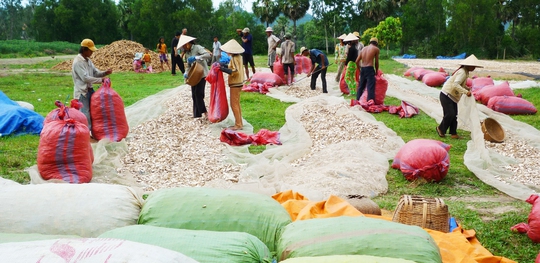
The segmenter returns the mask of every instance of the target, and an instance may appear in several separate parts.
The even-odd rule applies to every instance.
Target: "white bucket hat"
[[[272,27],[267,27],[265,31],[266,32],[273,32],[273,31]]]
[[[304,51],[308,50],[306,47],[301,47],[300,52],[301,55]]]
[[[232,54],[240,54],[244,53],[245,50],[244,49],[235,39],[231,39],[223,45],[221,46],[221,50]]]
[[[242,31],[242,33],[249,33],[250,31],[250,29],[246,27],[246,29],[245,27]]]
[[[189,36],[185,35],[181,35],[178,42],[177,46],[177,50],[178,49],[182,48],[185,44],[190,42],[196,39],[196,38]]]
[[[459,65],[466,66],[472,66],[476,67],[483,68],[482,64],[480,62],[475,56],[474,54],[468,57],[460,63],[459,64]]]

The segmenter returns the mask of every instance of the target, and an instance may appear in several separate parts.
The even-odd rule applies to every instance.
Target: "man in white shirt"
[[[221,44],[219,41],[217,36],[214,37],[213,48],[212,59],[211,64],[213,64],[215,62],[219,62],[221,57]]]
[[[79,100],[83,105],[81,111],[86,117],[88,121],[88,127],[91,131],[92,126],[90,112],[90,100],[94,90],[92,84],[98,84],[102,83],[104,77],[112,73],[112,69],[108,69],[107,71],[101,71],[96,69],[90,58],[93,52],[97,50],[92,39],[84,39],[81,43],[81,47],[78,55],[74,58],[72,66],[72,76],[74,84],[74,98]]]
[[[268,65],[272,72],[273,72],[273,65],[275,61],[276,57],[276,49],[281,40],[276,36],[273,34],[273,30],[271,27],[267,27],[266,32],[268,44]]]

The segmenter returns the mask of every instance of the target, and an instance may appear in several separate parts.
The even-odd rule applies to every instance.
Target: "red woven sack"
[[[374,104],[376,105],[380,105],[384,104],[384,100],[386,96],[386,92],[388,88],[388,81],[383,77],[384,73],[380,70],[378,70],[375,76],[376,83],[375,86],[375,95]],[[360,104],[363,105],[367,105],[367,86],[366,88],[361,96],[360,100]]]
[[[65,107],[60,101],[56,101],[55,104],[58,108],[51,111],[46,117],[44,121],[44,125],[54,120],[62,120],[70,118],[82,123],[88,126],[88,121],[86,117],[83,113],[78,110],[82,107],[82,103],[75,99],[71,100],[71,107]]]
[[[534,114],[538,111],[533,104],[525,99],[513,96],[496,96],[491,98],[490,98],[488,102],[487,107],[495,111],[503,113],[510,115],[517,115]]]
[[[492,78],[488,76],[489,77],[476,77],[472,79],[471,90],[472,93],[474,93],[486,86],[490,86],[494,85],[494,82]]]
[[[250,144],[252,143],[252,139],[251,136],[244,133],[239,132],[231,130],[232,129],[223,129],[220,136],[220,141],[228,144],[234,146],[239,146],[243,145]]]
[[[121,97],[112,89],[110,79],[106,78],[99,89],[91,97],[90,109],[92,125],[92,135],[96,140],[107,139],[116,142],[120,141],[126,137],[129,131],[129,128],[124,108],[124,104]]]
[[[350,94],[350,90],[345,80],[345,73],[347,69],[347,66],[344,66],[342,73],[340,77],[340,81],[339,84],[340,90],[342,93],[347,95]]]
[[[299,54],[298,54],[294,56],[295,62],[295,74],[299,74],[303,73],[303,66],[302,62],[303,60],[302,58],[303,56]]]
[[[536,243],[540,243],[540,196],[537,194],[533,194],[525,201],[533,205],[530,213],[528,217],[528,223],[520,223],[511,227],[511,231],[516,231],[520,233],[526,233],[531,240]]]
[[[91,181],[92,177],[92,173],[93,153],[90,142],[90,134],[87,126],[73,119],[65,120],[54,120],[45,125],[41,133],[38,149],[37,164],[38,170],[44,180],[56,179],[71,183],[87,183]]]
[[[407,70],[404,74],[404,76],[414,76],[413,73],[414,75],[414,71],[421,69],[425,69],[423,67],[415,66],[413,67],[412,67],[408,69]]]
[[[428,86],[433,87],[438,87],[443,85],[446,80],[447,76],[448,75],[444,72],[432,72],[424,75],[422,79],[422,82]]]
[[[449,153],[450,145],[444,143],[439,141],[427,139],[416,139],[408,142],[399,150],[394,159],[391,167],[395,169],[400,169],[407,180],[412,181],[422,177],[429,182],[436,182],[440,181],[447,175],[449,168]]]
[[[252,82],[260,83],[261,84],[268,83],[272,86],[278,86],[283,85],[283,79],[278,75],[274,73],[270,72],[257,72],[252,76],[251,81]]]
[[[310,58],[303,56],[302,57],[302,67],[303,71],[302,72],[306,74],[310,72],[311,70],[312,62]]]
[[[285,78],[284,70],[283,66],[280,61],[280,57],[278,56],[276,56],[276,59],[274,63],[273,64],[273,73],[277,74],[282,80],[286,81]]]
[[[492,86],[485,86],[479,90],[475,93],[474,94],[475,99],[485,105],[488,103],[490,98],[497,96],[514,96],[514,94],[509,85],[508,81]]]
[[[213,123],[219,122],[227,118],[229,111],[224,79],[223,74],[220,69],[220,64],[215,62],[212,66],[210,71],[206,78],[206,80],[210,83],[211,87],[210,96],[210,101],[208,115],[208,120]]]
[[[260,129],[256,134],[252,135],[251,134],[252,144],[255,145],[265,145],[270,144],[279,145],[283,144],[280,141],[279,135],[280,135],[278,131],[270,131],[266,129]]]
[[[415,79],[421,81],[423,77],[424,76],[429,73],[431,73],[435,72],[435,71],[427,69],[417,69],[419,70],[415,70],[413,74]]]

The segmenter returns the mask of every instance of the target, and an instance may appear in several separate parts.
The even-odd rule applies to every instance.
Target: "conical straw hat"
[[[357,38],[354,34],[350,33],[342,40],[345,42],[352,41],[356,41],[358,40],[358,36]]]
[[[221,50],[232,54],[241,54],[245,51],[243,47],[234,39],[231,39],[223,45],[221,46]]]
[[[345,34],[343,34],[338,37],[336,38],[338,39],[342,39],[342,40],[348,35]]]
[[[483,68],[482,64],[480,62],[475,56],[474,54],[468,57],[460,63],[459,64],[459,65],[466,66],[472,66],[476,67]]]
[[[179,41],[177,45],[177,49],[178,49],[182,48],[185,44],[191,42],[191,41],[196,39],[196,38],[189,36],[185,35],[181,35],[179,39]]]

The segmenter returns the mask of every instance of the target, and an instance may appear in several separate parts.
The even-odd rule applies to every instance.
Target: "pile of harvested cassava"
[[[141,44],[133,41],[125,40],[120,40],[100,48],[94,52],[91,58],[92,62],[98,69],[103,70],[111,69],[115,72],[122,71],[134,71],[133,64],[135,53],[145,53],[145,47]],[[159,54],[150,49],[152,72],[162,72],[160,65]],[[71,70],[73,60],[68,60],[54,66],[53,69],[58,70]]]

